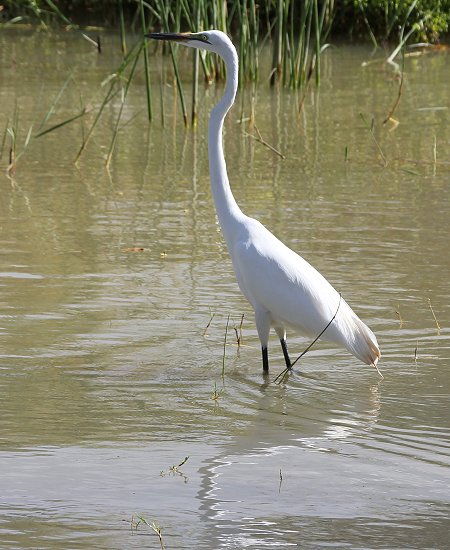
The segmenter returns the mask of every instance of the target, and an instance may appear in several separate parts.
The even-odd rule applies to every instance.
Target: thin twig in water
[[[395,101],[393,106],[387,115],[383,122],[383,126],[389,121],[393,121],[394,125],[393,129],[397,128],[399,122],[393,119],[393,115],[398,106],[403,93],[404,71],[404,59],[405,57],[403,52],[401,72],[400,75],[400,80],[397,97]]]
[[[339,293],[339,299],[338,306],[335,313],[329,322],[325,327],[320,333],[312,342],[297,358],[291,365],[291,369],[299,359],[308,352],[311,348],[324,333],[329,327],[336,317],[340,307],[341,303],[341,293]]]
[[[212,395],[211,394],[211,399],[215,401],[217,403],[218,400],[221,396],[224,390],[217,390],[217,385],[215,381],[214,384],[214,391]]]
[[[241,315],[240,323],[238,327],[237,328],[235,324],[234,327],[233,326],[235,332],[237,344],[238,348],[240,348],[242,341],[242,326],[243,322],[244,314]]]
[[[388,163],[386,158],[374,134],[373,123],[373,119],[371,125],[368,124],[362,112],[358,113],[365,124],[367,128],[370,133],[375,144],[383,161],[384,167],[386,167]]]
[[[368,29],[369,35],[375,49],[378,48],[378,44],[374,34],[371,28],[370,24],[368,20],[361,0],[358,0],[358,4],[362,14],[363,19]]]
[[[428,300],[429,306],[433,316],[435,322],[437,327],[438,333],[439,334],[440,334],[441,328],[439,323],[437,319],[431,304],[431,299],[429,298]]]
[[[222,377],[224,377],[225,369],[226,346],[227,342],[228,327],[229,327],[230,314],[228,314],[226,326],[225,331],[224,341],[223,348],[222,368]]]
[[[139,521],[135,524],[135,526],[136,530],[140,523],[143,523],[152,529],[158,537],[159,539],[161,550],[164,550],[165,548],[162,535],[161,529],[159,525],[154,522],[149,523],[143,516],[137,516],[137,517]],[[133,523],[133,517],[132,519],[132,525]]]
[[[209,327],[210,327],[211,323],[215,316],[215,313],[212,313],[209,321],[206,326],[204,330],[203,335],[205,337]]]
[[[371,366],[373,366],[381,378],[382,379],[384,379],[384,376],[383,375],[376,364],[375,363],[371,363]]]
[[[402,328],[403,326],[403,320],[400,311],[400,307],[398,303],[397,308],[397,310],[395,312],[397,315],[399,319],[400,327],[398,328]]]
[[[189,455],[185,457],[182,461],[183,462],[180,462],[176,468],[178,468],[185,464],[189,458]]]
[[[435,177],[436,173],[437,155],[437,144],[436,135],[434,135],[434,139],[432,151],[433,151],[433,174]]]
[[[32,137],[36,138],[41,137],[70,123],[82,117],[88,113],[93,109],[88,110],[86,107],[83,107],[80,113],[71,117],[44,130],[40,131]]]
[[[177,465],[171,465],[167,471],[162,470],[160,473],[160,477],[165,477],[169,475],[175,476],[177,474],[183,478],[186,484],[188,480],[188,478],[180,469],[180,467],[184,465],[187,461],[189,458],[189,456],[187,456]]]
[[[313,341],[309,345],[297,358],[293,363],[292,361],[290,368],[287,368],[274,379],[274,382],[277,382],[281,378],[279,383],[283,382],[285,376],[288,372],[292,370],[292,368],[298,360],[306,354],[317,341],[325,332],[329,327],[336,317],[338,313],[341,303],[341,293],[339,293],[339,299],[338,306],[335,313],[331,319],[325,327]]]
[[[414,354],[414,359],[415,363],[417,363],[418,355],[418,342],[417,340],[415,349]]]
[[[239,339],[240,345],[242,342],[242,329],[244,318],[244,313],[241,315],[241,319],[239,327]]]
[[[263,139],[259,130],[255,124],[254,126],[256,133],[257,131],[257,136],[255,136],[246,132],[245,131],[245,135],[257,141],[279,156],[283,159],[287,157]]]

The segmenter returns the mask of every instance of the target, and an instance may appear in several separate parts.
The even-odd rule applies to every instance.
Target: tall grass
[[[135,13],[132,19],[138,33],[142,36],[150,30],[160,30],[166,32],[200,31],[215,28],[223,31],[232,36],[238,50],[240,61],[239,78],[242,91],[250,90],[250,103],[246,99],[246,93],[241,94],[241,121],[246,120],[253,126],[255,117],[256,86],[261,79],[265,81],[269,78],[271,83],[302,90],[308,86],[314,74],[316,85],[320,80],[320,56],[326,46],[324,41],[329,31],[335,0],[277,0],[275,4],[265,2],[264,11],[256,0],[218,0],[214,2],[207,0],[134,0]],[[120,31],[120,45],[123,61],[105,82],[108,86],[91,124],[84,136],[76,160],[83,154],[108,104],[119,99],[120,103],[106,160],[107,166],[111,161],[121,127],[121,118],[129,90],[136,71],[143,70],[146,94],[147,115],[149,122],[153,122],[152,88],[150,77],[150,47],[142,37],[130,49],[126,41],[124,10],[128,0],[120,0],[117,4],[117,19]],[[226,78],[224,63],[218,56],[200,53],[196,50],[183,51],[183,56],[192,55],[193,86],[190,113],[181,76],[177,44],[167,43],[151,45],[154,53],[157,48],[163,48],[163,53],[169,56],[172,69],[173,86],[177,94],[185,127],[196,125],[199,101],[199,82],[202,78],[206,85]],[[273,48],[273,63],[269,75],[260,75],[260,56],[262,48],[267,46]],[[77,32],[83,33],[51,0],[46,0],[47,4],[55,10],[55,16]],[[165,125],[164,81],[167,77],[163,74],[159,81],[159,94],[161,109],[161,125]],[[39,135],[43,135],[83,116],[87,111],[83,108],[80,114],[48,129],[40,128]],[[245,114],[249,104],[250,112]]]
[[[318,85],[320,74],[320,55],[324,48],[323,40],[328,31],[335,0],[306,0],[300,3],[293,0],[277,0],[275,5],[271,2],[257,2],[253,0],[218,0],[214,2],[207,0],[120,0],[115,4],[116,18],[120,33],[120,45],[123,61],[105,82],[108,86],[91,124],[83,138],[76,160],[82,155],[104,112],[106,105],[119,98],[120,105],[106,162],[110,162],[117,141],[123,109],[131,83],[136,71],[140,69],[139,59],[143,60],[147,115],[149,121],[153,121],[152,88],[150,77],[150,63],[148,46],[142,37],[131,49],[126,42],[125,21],[131,21],[131,25],[142,36],[150,29],[168,32],[199,31],[214,28],[221,30],[232,36],[239,52],[240,62],[240,85],[243,90],[251,83],[250,116],[244,116],[246,101],[245,94],[241,94],[241,120],[247,119],[253,124],[255,116],[256,85],[260,79],[260,55],[262,47],[268,44],[274,51],[270,82],[301,89],[307,85],[314,72]],[[198,112],[199,96],[198,84],[202,77],[207,86],[214,81],[224,80],[226,76],[224,64],[218,56],[201,54],[193,49],[192,56],[193,87],[190,115],[180,74],[177,45],[170,42],[163,44],[163,51],[169,55],[173,71],[172,76],[179,100],[184,124],[195,126]],[[64,2],[56,3],[52,0],[32,0],[28,8],[45,26],[51,17],[88,39],[101,52],[99,39],[93,41],[64,11]],[[83,107],[78,114],[48,128],[44,128],[53,112],[53,107],[34,137],[42,136],[84,116],[89,111]],[[164,91],[160,80],[161,124],[165,122],[164,103]],[[69,77],[55,100],[57,102],[70,81]]]
[[[143,50],[144,64],[144,69],[146,89],[147,109],[148,120],[151,121],[152,119],[152,98],[150,81],[149,70],[149,65],[148,52],[145,41],[144,44]],[[140,6],[141,22],[143,31],[146,32],[147,28],[146,21],[146,15],[144,9],[144,4],[143,0],[140,0]],[[132,72],[132,76],[134,73],[135,64]]]
[[[267,44],[273,48],[273,59],[270,77],[271,84],[277,83],[301,90],[307,86],[313,74],[317,85],[320,80],[320,56],[326,46],[324,41],[330,30],[334,7],[334,0],[306,0],[300,3],[293,0],[277,0],[275,10],[270,3],[266,3],[264,14],[256,0],[239,0],[210,2],[206,0],[181,0],[170,2],[164,0],[140,1],[142,13],[141,17],[143,30],[150,28],[166,32],[199,31],[214,28],[221,30],[232,36],[238,50],[240,60],[239,81],[242,89],[251,84],[250,114],[247,118],[253,124],[255,113],[256,84],[260,79],[260,55],[262,47]],[[226,76],[223,62],[217,56],[200,54],[195,50],[191,51],[193,79],[192,100],[189,118],[187,104],[181,80],[178,58],[178,46],[170,42],[162,45],[163,51],[169,54],[173,70],[173,79],[179,98],[184,124],[196,125],[198,106],[198,84],[201,73],[207,85],[213,81],[223,80]],[[244,120],[245,94],[241,94],[241,120]],[[147,51],[144,47],[144,70],[147,75]],[[146,79],[147,99],[148,106],[151,87]]]
[[[183,50],[183,58],[192,54],[192,99],[189,107],[181,77],[178,46],[172,42],[160,43],[149,46],[142,36],[151,29],[166,32],[199,31],[215,28],[224,31],[232,37],[240,57],[240,86],[245,91],[250,90],[250,113],[244,114],[248,104],[245,93],[241,94],[241,119],[254,123],[256,89],[257,83],[270,81],[271,86],[286,86],[300,91],[298,107],[301,108],[308,88],[311,84],[319,85],[321,76],[321,56],[328,45],[327,40],[337,8],[334,0],[216,0],[118,0],[110,10],[116,10],[117,24],[120,30],[120,45],[123,61],[106,82],[108,86],[91,124],[83,138],[77,158],[83,153],[104,112],[106,105],[119,98],[120,105],[106,162],[109,163],[117,141],[123,109],[135,72],[143,70],[146,93],[147,116],[149,121],[153,121],[152,88],[150,77],[150,47],[153,53],[161,46],[164,54],[169,57],[172,68],[171,76],[162,75],[158,80],[162,126],[165,122],[164,101],[165,90],[163,82],[171,78],[178,98],[185,126],[196,125],[199,101],[199,82],[204,81],[205,85],[226,79],[225,69],[220,57],[195,50]],[[85,33],[64,12],[64,3],[45,0],[46,11],[38,7],[45,1],[33,0],[34,12],[42,17],[52,10],[56,19],[86,37]],[[261,74],[260,58],[262,49],[268,47],[272,50],[272,62],[268,74]],[[401,27],[400,49],[412,34],[406,30],[406,23],[418,1],[414,0]],[[88,111],[83,107],[79,114],[47,129],[40,127],[38,135],[43,135],[85,115]],[[126,20],[141,37],[132,47],[126,43]],[[391,56],[395,57],[399,53],[395,49]]]
[[[240,86],[259,80],[259,58],[262,44],[269,43],[273,49],[272,65],[270,77],[272,85],[279,81],[294,88],[301,88],[307,80],[309,73],[313,72],[319,82],[320,68],[319,58],[324,46],[324,41],[330,31],[334,7],[334,0],[307,0],[300,2],[293,0],[277,0],[273,9],[270,3],[266,4],[265,23],[262,17],[260,4],[253,0],[241,0],[210,2],[206,0],[167,2],[156,0],[149,9],[149,25],[167,32],[179,32],[186,29],[199,31],[214,28],[224,31],[233,37],[237,47],[240,59]],[[201,56],[203,73],[207,82],[225,78],[223,63],[216,58],[209,56]]]
[[[32,138],[33,125],[30,126],[24,139],[20,150],[19,147],[20,143],[19,136],[21,127],[20,126],[19,108],[16,102],[12,119],[7,121],[4,134],[2,140],[0,151],[0,161],[3,155],[3,150],[9,137],[9,145],[8,154],[9,154],[7,170],[7,174],[14,174],[17,162],[19,159],[25,152]]]
[[[279,80],[293,88],[301,89],[307,86],[313,74],[317,85],[320,80],[320,57],[327,45],[325,41],[330,31],[334,4],[333,0],[327,0],[320,2],[316,0],[307,0],[298,3],[293,0],[279,3],[276,24],[276,31],[272,69],[271,84]]]

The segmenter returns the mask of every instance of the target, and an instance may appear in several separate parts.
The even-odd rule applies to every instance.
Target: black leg
[[[262,347],[262,352],[263,368],[263,372],[264,374],[268,374],[269,370],[268,351],[268,348],[266,347]]]
[[[286,340],[283,337],[280,341],[284,357],[287,369],[291,370],[292,366],[290,358],[288,352]]]

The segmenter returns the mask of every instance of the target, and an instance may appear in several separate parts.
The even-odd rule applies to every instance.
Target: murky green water
[[[216,220],[209,190],[205,128],[208,110],[221,90],[202,91],[202,112],[197,133],[183,128],[172,87],[164,87],[166,129],[159,127],[159,58],[152,58],[156,123],[147,128],[142,74],[138,76],[125,110],[124,122],[109,172],[103,167],[119,105],[111,105],[77,167],[73,161],[92,117],[31,141],[11,179],[6,176],[7,145],[1,161],[0,239],[0,378],[1,390],[0,475],[0,548],[87,549],[159,548],[158,538],[148,526],[131,527],[139,515],[160,525],[166,548],[431,548],[448,548],[450,488],[450,325],[449,230],[450,138],[448,80],[450,56],[436,52],[406,59],[403,95],[394,117],[401,123],[395,130],[380,125],[397,97],[398,81],[381,61],[362,66],[370,57],[369,49],[339,46],[326,51],[321,93],[308,92],[303,113],[297,116],[295,93],[259,88],[255,120],[263,138],[287,156],[284,161],[244,133],[236,107],[226,123],[226,149],[231,182],[239,204],[320,269],[376,333],[381,346],[383,379],[340,349],[323,343],[314,347],[285,385],[264,384],[258,341],[250,310],[239,292]],[[103,97],[97,85],[118,65],[118,38],[106,37],[101,57],[77,34],[57,36],[2,30],[0,34],[0,132],[18,105],[19,153],[31,123],[36,130],[72,69],[74,74],[47,126],[79,112],[81,103],[98,107]],[[375,134],[389,164],[385,167],[359,113],[376,120]],[[270,352],[273,377],[283,369],[283,360],[274,335]],[[290,334],[291,350],[300,353],[309,341]],[[227,315],[231,315],[223,381],[223,345]],[[236,346],[235,331],[244,312],[242,346]],[[178,472],[169,470],[188,456]],[[429,300],[442,330],[438,333]]]

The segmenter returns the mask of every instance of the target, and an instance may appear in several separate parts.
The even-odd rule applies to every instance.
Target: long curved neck
[[[230,243],[238,227],[236,221],[244,216],[235,200],[230,187],[223,150],[223,139],[222,134],[224,118],[234,102],[238,85],[238,57],[234,47],[230,47],[223,56],[227,71],[227,77],[224,95],[216,106],[212,110],[209,121],[208,134],[209,163],[212,193],[220,225],[226,241]]]

